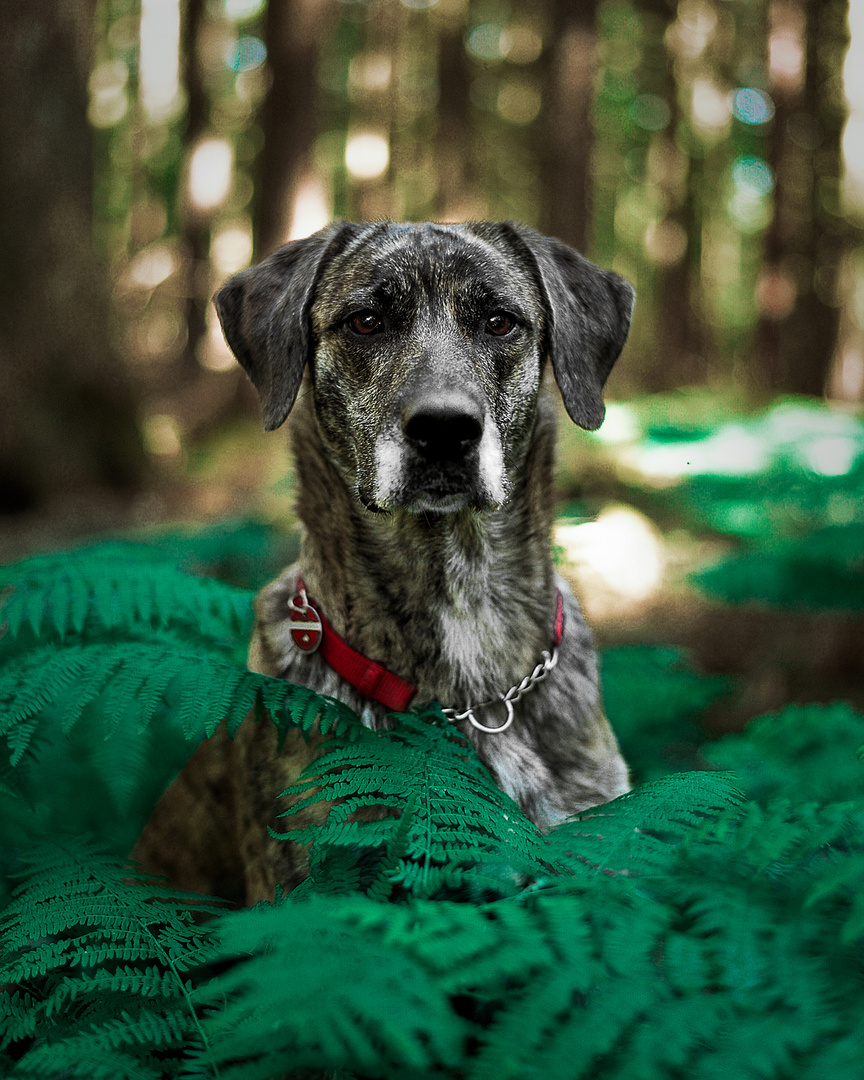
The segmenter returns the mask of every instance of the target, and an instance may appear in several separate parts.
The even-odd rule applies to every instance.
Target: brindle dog
[[[597,429],[603,418],[602,387],[627,335],[634,293],[624,279],[594,266],[564,244],[514,224],[339,224],[286,246],[230,280],[214,297],[226,339],[260,393],[266,429],[279,427],[291,411],[300,518],[305,529],[299,561],[260,593],[249,667],[343,699],[372,727],[386,726],[386,707],[363,697],[316,653],[304,654],[292,642],[289,605],[301,579],[321,611],[347,643],[417,686],[413,707],[436,701],[457,711],[492,700],[499,704],[473,713],[489,729],[506,721],[501,695],[531,673],[552,641],[558,589],[563,597],[564,628],[556,667],[514,704],[512,725],[501,733],[486,733],[465,720],[457,721],[500,787],[543,829],[627,790],[627,770],[599,701],[595,655],[576,601],[553,567],[551,549],[554,406],[542,383],[547,356],[570,417],[585,429]],[[236,739],[208,739],[164,798],[136,853],[144,863],[184,885],[251,902],[272,896],[277,882],[291,888],[307,872],[302,852],[267,835],[279,812],[278,795],[319,751],[298,737],[279,752],[272,724],[247,721]]]

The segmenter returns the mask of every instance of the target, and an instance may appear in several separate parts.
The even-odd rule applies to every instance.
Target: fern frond
[[[192,1003],[188,972],[209,960],[206,935],[196,926],[196,914],[218,911],[199,897],[183,896],[145,879],[122,862],[84,844],[70,842],[23,857],[31,876],[14,890],[12,902],[0,917],[0,982],[19,987],[16,995],[0,994],[0,1050],[8,1051],[23,1039],[36,1039],[34,1048],[23,1054],[15,1075],[32,1076],[83,1075],[86,1062],[100,1061],[96,1075],[114,1078],[128,1075],[161,1076],[161,1059],[178,1067],[190,1032],[207,1042]],[[23,1001],[29,1010],[26,1022],[21,1014]]]
[[[263,676],[214,656],[148,643],[126,642],[111,644],[87,644],[37,649],[0,668],[0,701],[5,713],[0,719],[0,734],[9,742],[12,764],[17,764],[28,747],[35,717],[54,708],[64,731],[68,733],[89,706],[98,698],[107,736],[123,718],[140,733],[158,711],[170,708],[189,739],[212,734],[224,719],[232,733],[259,700],[280,719],[290,692],[290,684]],[[331,722],[344,717],[346,709],[334,709],[318,699],[318,712],[328,714]],[[302,695],[307,718],[312,711],[307,695]]]
[[[703,748],[703,755],[714,767],[734,771],[747,795],[763,804],[776,797],[793,797],[798,801],[839,802],[864,799],[864,764],[857,753],[864,743],[864,716],[844,701],[827,705],[791,705],[778,712],[752,720],[744,734],[728,736]]]
[[[600,660],[604,706],[635,781],[645,781],[666,773],[679,772],[697,767],[698,750],[704,739],[698,720],[712,702],[730,690],[731,680],[718,676],[706,676],[693,669],[684,650],[670,647],[646,646],[620,646],[603,650]]]
[[[763,545],[754,550],[730,557],[717,564],[692,574],[696,584],[709,595],[734,603],[761,601],[787,610],[814,609],[844,611],[861,611],[864,603],[864,522],[851,523],[826,527],[806,536]]]
[[[301,798],[282,816],[289,818],[313,803],[329,803],[325,824],[279,833],[280,838],[312,844],[312,875],[302,890],[346,891],[351,881],[340,879],[338,870],[350,861],[333,855],[337,849],[378,854],[378,879],[370,886],[380,893],[386,881],[415,896],[428,896],[465,887],[479,895],[486,888],[496,893],[518,891],[526,874],[533,877],[549,872],[548,853],[543,836],[495,784],[467,741],[435,710],[419,715],[402,715],[393,729],[377,733],[356,726],[351,743],[332,742],[287,793]],[[394,845],[404,852],[397,871],[392,869]],[[370,810],[378,820],[368,820]]]
[[[104,635],[161,636],[170,629],[173,635],[204,641],[227,657],[241,659],[252,627],[251,593],[212,579],[185,573],[159,552],[141,545],[109,543],[64,553],[36,556],[0,570],[0,618],[6,630],[0,642],[0,653],[8,655],[18,648],[85,636],[91,642]]]
[[[110,1049],[99,1036],[87,1034],[60,1044],[42,1044],[24,1055],[14,1066],[14,1071],[8,1074],[18,1080],[55,1080],[59,1077],[99,1080],[163,1080],[177,1073],[177,1068],[172,1069],[170,1062],[144,1062],[132,1054]]]
[[[612,802],[582,812],[573,819],[558,826],[549,833],[548,840],[555,863],[568,865],[580,880],[586,874],[645,876],[668,873],[677,856],[678,848],[696,830],[722,813],[738,806],[743,798],[729,774],[707,773],[689,773],[663,777],[641,785]]]
[[[286,534],[268,523],[248,518],[222,520],[205,526],[184,527],[155,532],[151,528],[140,538],[141,542],[155,548],[188,573],[216,578],[254,593],[297,559],[299,552],[299,536],[296,532]]]
[[[212,1010],[204,1021],[212,1056],[225,1079],[264,1080],[299,1068],[348,1069],[370,1076],[397,1075],[426,1076],[458,1062],[466,1027],[451,1008],[445,992],[401,942],[356,923],[349,925],[339,914],[346,909],[319,897],[305,902],[259,908],[221,918],[216,932],[219,944],[216,959],[233,960],[245,956],[198,993],[196,1001]]]

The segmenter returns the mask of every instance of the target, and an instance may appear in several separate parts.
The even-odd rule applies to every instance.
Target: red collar
[[[310,653],[317,650],[328,665],[355,688],[365,698],[376,701],[393,711],[404,712],[417,692],[417,687],[402,679],[378,662],[369,659],[352,648],[333,628],[314,602],[308,598],[302,578],[298,578],[296,592],[289,602],[290,633],[293,643],[301,652]],[[564,613],[562,593],[556,590],[556,611],[553,626],[553,650],[562,641]]]

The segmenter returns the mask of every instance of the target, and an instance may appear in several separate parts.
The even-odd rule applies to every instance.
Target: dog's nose
[[[430,461],[458,461],[464,459],[479,443],[483,434],[483,412],[479,405],[465,395],[452,394],[424,398],[409,405],[404,411],[402,427],[405,437],[420,455]]]

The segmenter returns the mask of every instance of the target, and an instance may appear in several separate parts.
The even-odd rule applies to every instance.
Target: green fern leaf
[[[763,804],[774,798],[793,795],[799,801],[838,802],[864,799],[864,766],[857,752],[864,741],[864,716],[843,701],[827,705],[791,705],[779,712],[752,720],[744,734],[726,737],[704,748],[703,755],[714,767],[734,771],[747,795]]]
[[[170,1063],[145,1063],[130,1054],[108,1048],[98,1036],[83,1035],[66,1043],[57,1044],[51,1043],[38,1046],[15,1063],[14,1070],[10,1075],[20,1080],[55,1080],[59,1077],[99,1080],[165,1080],[172,1075],[176,1075],[177,1070],[170,1067]]]
[[[37,556],[0,570],[0,590],[4,592],[1,612],[6,628],[1,651],[8,656],[17,648],[87,635],[90,643],[105,635],[157,637],[170,630],[173,634],[207,642],[210,648],[237,659],[237,647],[245,649],[252,623],[251,594],[215,580],[184,573],[160,553],[139,545],[111,543],[55,555]],[[31,640],[20,640],[24,628],[29,628]]]
[[[339,914],[345,910],[319,897],[303,902],[259,908],[220,919],[218,927],[219,958],[249,957],[215,978],[195,999],[214,1010],[204,1023],[221,1076],[264,1080],[298,1068],[348,1069],[367,1075],[389,1075],[394,1067],[403,1075],[424,1076],[441,1067],[454,1067],[461,1056],[465,1026],[450,1008],[446,995],[422,965],[392,937],[389,942],[377,927],[369,933],[359,921],[350,926]]]
[[[664,777],[641,785],[610,803],[587,810],[552,830],[549,835],[550,853],[558,864],[566,863],[579,878],[586,873],[610,875],[654,875],[668,872],[677,855],[678,846],[688,839],[691,833],[723,812],[738,806],[742,799],[729,774],[689,773]]]
[[[666,773],[679,772],[697,767],[699,746],[705,740],[699,725],[699,719],[711,703],[730,689],[730,681],[724,677],[702,675],[693,669],[683,649],[656,646],[622,646],[602,650],[601,667],[604,705],[632,774],[637,781],[649,780]]]
[[[279,834],[284,839],[313,844],[312,875],[304,890],[345,891],[350,883],[326,878],[346,860],[332,857],[335,848],[379,849],[379,878],[369,887],[387,892],[385,881],[417,896],[427,896],[465,886],[477,891],[512,892],[523,886],[523,875],[537,876],[549,872],[547,847],[542,836],[505,794],[498,789],[468,743],[436,710],[418,716],[402,715],[393,729],[379,733],[355,726],[350,743],[343,740],[329,744],[296,785],[286,793],[301,797],[284,816],[289,818],[313,803],[328,803],[326,823]],[[391,866],[394,847],[405,847],[398,871]],[[371,812],[378,820],[358,820]]]
[[[34,650],[0,668],[0,701],[7,710],[0,720],[0,733],[10,744],[12,764],[18,764],[29,743],[33,719],[56,705],[64,731],[68,732],[80,719],[85,709],[99,698],[107,736],[123,716],[134,716],[134,724],[140,732],[166,700],[175,708],[186,736],[210,734],[227,718],[230,730],[235,731],[266,686],[266,702],[278,714],[290,692],[289,684],[247,671],[217,657],[146,643],[130,642],[113,644],[74,645]]]
[[[0,995],[0,1049],[7,1052],[24,1038],[36,1039],[34,1048],[23,1053],[15,1075],[34,1076],[82,1075],[87,1061],[100,1063],[94,1074],[113,1078],[129,1075],[163,1075],[161,1061],[178,1071],[188,1036],[194,1032],[206,1053],[206,1038],[192,1003],[188,971],[209,959],[206,937],[196,925],[196,915],[218,911],[201,898],[179,895],[142,878],[120,860],[103,855],[91,846],[73,842],[37,851],[25,859],[31,874],[14,892],[11,904],[0,916],[0,982],[18,986],[17,995]],[[25,1024],[20,1011],[26,1001],[29,1015]]]
[[[754,550],[730,557],[693,575],[695,583],[708,594],[735,603],[761,601],[785,609],[811,609],[853,611],[864,609],[864,522],[851,523],[826,527],[806,536],[762,545]]]

